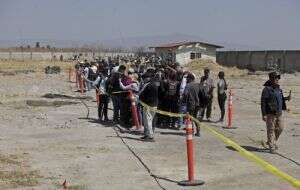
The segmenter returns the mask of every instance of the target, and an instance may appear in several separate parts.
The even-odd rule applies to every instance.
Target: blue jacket
[[[265,86],[262,92],[261,99],[261,111],[263,116],[268,115],[266,114],[271,114],[275,115],[279,114],[279,116],[282,112],[282,110],[286,110],[286,104],[285,99],[279,85],[277,86],[272,86],[272,85],[271,81],[267,81],[264,85]],[[279,96],[281,99],[278,100],[278,98],[279,97],[275,94],[278,93],[278,90],[281,95],[282,96]],[[282,105],[281,109],[277,106]],[[281,103],[278,102],[281,101]]]

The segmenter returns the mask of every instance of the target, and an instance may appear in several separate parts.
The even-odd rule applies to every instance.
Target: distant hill
[[[237,50],[262,49],[262,48],[245,45],[237,44],[230,43],[225,41],[224,42],[220,42],[212,40],[204,39],[198,36],[189,35],[177,33],[166,35],[144,36],[136,37],[120,38],[104,40],[100,41],[100,40],[91,41],[85,40],[64,40],[42,39],[33,39],[11,40],[0,40],[0,48],[7,47],[14,47],[25,46],[29,45],[34,48],[36,42],[40,42],[40,45],[44,47],[48,45],[52,47],[56,47],[60,48],[67,47],[73,47],[73,48],[85,46],[90,46],[95,47],[99,46],[109,48],[114,48],[119,47],[126,48],[141,47],[146,47],[158,45],[166,43],[178,42],[183,41],[198,41],[210,43],[220,45],[225,47],[225,50]]]
[[[161,44],[182,41],[205,41],[202,38],[195,36],[176,33],[174,34],[166,35],[146,36],[135,37],[123,38],[114,39],[102,41],[102,44],[106,46],[112,46],[131,47],[138,47],[143,46],[147,47]]]
[[[170,43],[184,41],[197,41],[209,43],[223,46],[224,48],[221,50],[242,50],[259,49],[263,49],[259,47],[249,46],[250,45],[237,44],[224,41],[220,42],[220,41],[205,39],[198,36],[189,35],[177,33],[173,33],[175,34],[166,35],[148,36],[136,37],[122,38],[107,40],[101,42],[104,46],[111,47],[125,47],[129,48],[132,47],[138,47],[142,46],[147,47],[158,45],[166,43]]]
[[[83,45],[91,43],[91,42],[82,41],[70,40],[63,40],[45,39],[24,39],[20,40],[0,40],[0,48],[13,47],[17,47],[30,45],[31,47],[35,47],[36,42],[40,42],[40,46],[43,47],[49,45],[52,47],[59,47],[57,48],[66,47],[76,47],[83,46]]]

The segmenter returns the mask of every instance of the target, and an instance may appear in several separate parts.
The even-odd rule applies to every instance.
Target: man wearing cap
[[[279,148],[276,144],[277,140],[278,142],[279,137],[282,132],[284,127],[283,123],[282,112],[284,110],[286,110],[286,100],[290,101],[290,96],[286,97],[283,96],[283,93],[281,89],[279,84],[280,76],[277,72],[273,72],[269,73],[269,80],[263,85],[265,86],[262,92],[261,97],[261,105],[262,119],[266,122],[267,132],[267,142],[262,142],[263,147],[268,147],[271,153],[275,153],[275,151]]]

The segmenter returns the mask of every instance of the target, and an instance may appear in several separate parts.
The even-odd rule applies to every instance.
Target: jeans
[[[112,98],[113,108],[113,121],[117,121],[116,122],[119,120],[120,114],[120,97],[118,96],[114,96],[114,95],[110,98]]]
[[[92,83],[88,81],[86,81],[86,90],[89,91],[91,90]]]
[[[99,101],[98,110],[98,117],[101,121],[103,118],[104,116],[104,120],[108,120],[108,109],[109,97],[107,95],[101,94],[99,96],[100,103]]]
[[[211,99],[213,98],[209,99],[206,105],[202,106],[200,106],[199,112],[200,118],[200,120],[203,120],[205,111],[206,113],[206,118],[209,119],[211,118],[212,104],[213,99]]]
[[[148,110],[145,106],[143,109],[143,115],[144,131],[144,135],[148,137],[153,138],[154,136],[154,130],[153,121],[155,114],[155,112],[152,112],[149,108]]]
[[[225,112],[225,107],[226,97],[227,99],[226,94],[219,94],[218,97],[218,103],[220,108],[221,114],[220,120],[224,120]]]
[[[187,111],[187,106],[185,105],[180,105],[179,108],[179,113],[185,114]],[[186,118],[181,117],[178,119],[178,123],[180,127],[184,126],[185,124],[184,123],[184,119]]]

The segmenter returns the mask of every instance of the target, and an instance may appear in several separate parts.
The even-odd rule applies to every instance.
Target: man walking
[[[268,147],[270,151],[270,153],[275,153],[275,152],[278,148],[277,144],[275,143],[278,141],[279,137],[282,132],[284,127],[283,122],[282,114],[283,110],[286,110],[286,104],[285,100],[290,100],[290,94],[288,97],[284,97],[281,89],[279,84],[280,76],[277,72],[273,72],[269,73],[269,80],[263,85],[265,86],[262,92],[261,97],[261,105],[262,119],[266,122],[267,132],[267,142],[262,142],[263,147]]]

